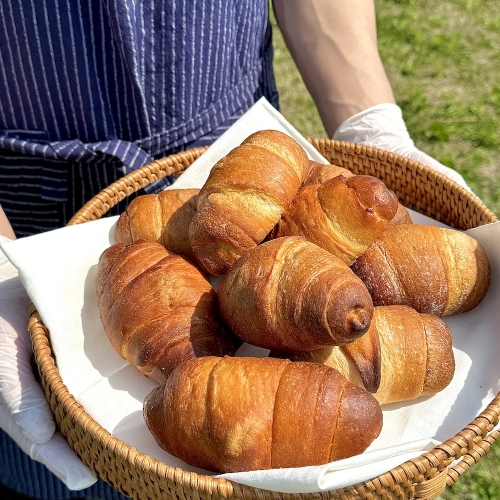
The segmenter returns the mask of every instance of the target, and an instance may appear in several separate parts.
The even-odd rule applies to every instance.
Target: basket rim
[[[30,320],[29,327],[36,361],[44,382],[52,391],[56,401],[51,401],[53,410],[58,406],[59,411],[80,423],[95,441],[104,443],[126,463],[136,464],[146,473],[167,477],[175,484],[224,497],[253,497],[257,495],[268,495],[281,498],[282,494],[247,486],[220,478],[189,472],[170,466],[139,451],[111,434],[92,418],[81,404],[70,394],[59,373],[50,342],[49,333],[35,307],[31,303],[29,312]],[[447,440],[417,458],[405,462],[371,480],[338,490],[316,493],[312,495],[330,497],[337,492],[342,495],[387,488],[394,489],[404,479],[425,487],[440,474],[447,472],[441,482],[451,484],[471,466],[453,466],[453,462],[467,455],[481,457],[499,436],[500,432],[494,430],[500,419],[500,391],[479,415],[465,427]],[[161,177],[182,172],[178,165],[188,165],[206,151],[207,147],[178,153],[144,166],[113,183],[87,203],[73,217],[67,225],[81,224],[99,217],[120,200],[116,193],[123,193],[123,198],[131,193],[130,184],[135,191]],[[325,139],[311,138],[310,142],[319,150],[326,145],[349,151],[354,151],[372,158],[383,157],[420,173],[434,182],[444,184],[450,183],[461,197],[471,198],[469,202],[478,206],[486,215],[486,221],[493,222],[497,220],[496,216],[476,197],[447,177],[417,162],[368,146]],[[313,497],[308,494],[285,494],[293,498]],[[95,464],[91,461],[81,457],[95,471]],[[94,204],[102,206],[96,212]],[[444,487],[439,486],[438,495]]]

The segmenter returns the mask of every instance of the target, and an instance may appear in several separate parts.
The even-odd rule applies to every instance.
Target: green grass
[[[500,17],[497,0],[458,0],[437,2],[426,0],[376,0],[379,43],[379,49],[398,103],[402,108],[409,131],[417,146],[444,164],[460,172],[475,192],[496,215],[500,217],[500,77]],[[285,46],[279,30],[274,29],[275,64],[282,114],[305,136],[326,137],[325,133],[315,107]]]
[[[488,453],[470,469],[466,473],[461,476],[457,482],[447,488],[439,498],[441,500],[496,500],[500,499],[500,446],[498,442],[493,445]]]
[[[409,131],[417,146],[444,164],[460,172],[475,192],[494,213],[500,217],[500,11],[497,0],[455,0],[438,2],[426,0],[375,0],[380,53],[398,103],[402,108]],[[314,104],[301,79],[274,20],[275,67],[282,113],[304,136],[327,137]],[[500,500],[500,443],[496,442],[483,458],[440,496],[440,500]]]

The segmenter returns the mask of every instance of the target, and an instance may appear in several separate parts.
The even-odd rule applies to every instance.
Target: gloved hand
[[[36,380],[31,365],[32,348],[28,330],[28,315],[29,299],[15,268],[0,248],[0,427],[32,458],[44,464],[71,489],[78,490],[88,487],[96,482],[96,478],[92,471],[85,466],[70,447],[62,435],[55,431],[55,423],[49,406],[42,389]],[[9,240],[0,235],[0,243]]]
[[[456,171],[442,164],[417,148],[410,136],[403,118],[401,109],[398,105],[390,103],[384,103],[369,108],[345,120],[334,133],[332,139],[342,141],[353,142],[389,151],[421,163],[445,175],[470,191],[472,190],[461,175]]]

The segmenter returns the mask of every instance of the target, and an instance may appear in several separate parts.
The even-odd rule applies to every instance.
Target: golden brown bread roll
[[[269,349],[292,350],[308,350],[351,342],[367,331],[373,311],[372,301],[366,288],[345,263],[316,245],[298,237],[285,237],[269,241],[245,253],[235,265],[221,280],[217,290],[222,319],[239,338],[253,345]]]
[[[452,380],[455,368],[455,363],[452,345],[452,334],[445,322],[436,316],[418,313],[408,306],[380,306],[375,308],[370,327],[367,333],[352,343],[344,346],[335,346],[309,352],[295,353],[285,353],[271,352],[271,356],[286,357],[294,361],[307,361],[321,363],[334,368],[344,375],[349,381],[372,392],[380,404],[411,400],[421,396],[433,395],[446,387]]]
[[[158,242],[168,249],[177,254],[194,260],[194,256],[189,242],[188,227],[196,211],[197,198],[199,189],[174,189],[163,191],[157,194],[149,194],[140,196],[132,200],[125,212],[120,215],[115,227],[115,235],[117,243],[129,244],[140,239]]]
[[[205,276],[192,264],[180,256],[170,253],[158,243],[140,240],[129,245],[116,244],[104,251],[100,258],[96,278],[96,288],[101,319],[106,333],[112,345],[123,358],[127,360],[144,374],[159,383],[163,382],[171,371],[180,363],[197,356],[234,354],[241,342],[224,328],[218,314],[217,299],[215,292]]]
[[[343,260],[347,265],[351,265],[360,254],[384,232],[397,212],[398,200],[394,193],[387,188],[383,182],[373,176],[358,175],[348,178],[337,176],[321,184],[314,184],[301,188],[273,231],[274,237],[289,236],[302,236]]]
[[[309,167],[309,160],[303,148],[296,141],[286,134],[271,129],[252,134],[239,146],[234,149],[214,166],[206,182],[199,193],[197,212],[193,218],[189,227],[189,238],[195,255],[200,264],[211,274],[220,275],[225,273],[238,259],[244,252],[262,242],[277,222],[303,182]]]
[[[417,224],[390,226],[378,240],[363,253],[352,266],[353,271],[363,280],[371,294],[375,305],[388,305],[401,304],[411,306],[419,312],[444,316],[468,311],[477,306],[484,297],[488,289],[490,281],[490,267],[486,253],[481,245],[473,238],[457,230]]]
[[[354,177],[354,174],[349,170],[339,166],[330,164],[324,164],[310,160],[311,167],[310,171],[303,184],[302,187],[313,184],[321,184],[334,177],[341,175],[346,178]],[[398,208],[396,214],[390,222],[389,225],[404,224],[409,224],[413,223],[408,211],[401,203],[398,203]]]
[[[321,184],[334,177],[341,175],[346,178],[354,177],[352,176],[356,175],[349,170],[339,166],[331,164],[324,164],[311,160],[310,163],[310,170],[302,186],[305,186],[313,184]]]
[[[396,213],[389,223],[389,225],[409,224],[413,224],[413,222],[409,213],[407,209],[400,203],[398,203],[398,208]]]
[[[144,401],[144,419],[159,445],[169,453],[194,466],[216,472],[232,472],[318,465],[349,457],[363,452],[379,434],[382,426],[382,414],[379,404],[368,392],[350,383],[334,369],[315,363],[293,363],[285,359],[230,357],[206,357],[186,362],[175,370],[164,385],[153,390]]]

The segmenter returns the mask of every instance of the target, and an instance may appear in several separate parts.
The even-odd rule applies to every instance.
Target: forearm
[[[14,232],[0,204],[0,234],[1,236],[5,236],[12,239],[16,239],[15,233]]]
[[[386,102],[394,103],[394,96],[379,55],[377,43],[374,0],[273,0],[276,17],[288,48],[316,105],[328,135],[331,136],[342,122],[349,117],[374,105]]]

